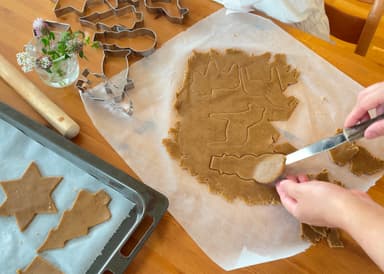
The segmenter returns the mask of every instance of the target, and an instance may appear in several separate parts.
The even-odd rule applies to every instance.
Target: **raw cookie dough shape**
[[[250,204],[267,204],[278,203],[279,199],[275,189],[269,186],[257,183],[252,179],[241,178],[235,174],[222,174],[210,167],[212,156],[225,154],[240,157],[244,155],[258,155],[266,153],[274,153],[274,147],[280,137],[279,132],[272,126],[271,121],[283,121],[288,119],[294,110],[298,102],[296,98],[286,96],[284,92],[287,86],[297,82],[298,72],[287,64],[284,55],[275,55],[273,58],[269,52],[262,55],[251,55],[239,50],[230,49],[223,52],[211,50],[207,52],[194,52],[189,59],[184,77],[183,85],[176,95],[175,107],[180,119],[169,131],[168,139],[163,139],[163,143],[172,157],[178,160],[181,166],[189,171],[199,182],[207,185],[211,192],[222,195],[228,200],[241,199]]]
[[[17,270],[17,274],[65,274],[62,272],[43,258],[39,256],[38,256],[33,259],[33,261],[24,269],[26,270]]]
[[[46,250],[64,247],[67,241],[88,234],[90,228],[98,224],[100,224],[110,219],[111,215],[108,205],[111,199],[109,195],[104,191],[99,191],[96,193],[91,193],[82,189],[78,194],[78,195],[71,209],[64,212],[59,224],[56,228],[51,230],[48,235],[43,244],[39,247],[38,252],[41,252]]]
[[[28,167],[20,179],[0,182],[1,187],[6,195],[6,199],[0,206],[0,216],[9,216],[14,215],[21,231],[24,231],[32,221],[36,214],[55,213],[57,212],[56,206],[51,198],[51,194],[62,179],[62,177],[42,177],[37,166],[33,161]]]
[[[283,172],[285,167],[285,156],[281,154],[263,154],[258,156],[249,154],[239,157],[232,155],[227,155],[225,154],[221,156],[212,156],[211,161],[210,168],[219,172],[219,174],[235,174],[242,179],[247,180],[254,180],[260,183],[270,183],[277,179]]]

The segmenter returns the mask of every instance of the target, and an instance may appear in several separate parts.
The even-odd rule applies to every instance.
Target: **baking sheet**
[[[6,217],[0,216],[0,274],[15,274],[17,269],[24,269],[33,259],[37,255],[36,250],[43,242],[51,228],[56,227],[63,212],[71,208],[79,190],[84,189],[93,192],[103,189],[112,197],[109,206],[112,216],[110,220],[91,229],[88,235],[69,241],[63,249],[57,249],[43,252],[42,256],[66,274],[76,274],[85,273],[124,219],[129,218],[129,213],[135,205],[132,201],[126,199],[119,193],[107,187],[75,165],[31,139],[14,127],[0,119],[0,175],[0,181],[16,179],[21,177],[31,161],[36,162],[43,176],[63,176],[63,179],[53,192],[52,197],[58,209],[58,214],[40,214],[36,216],[25,232],[20,232],[14,217]],[[5,197],[4,193],[0,189],[0,204],[4,201]]]
[[[162,139],[168,136],[168,130],[177,119],[173,106],[176,91],[180,88],[187,59],[193,50],[206,51],[210,49],[238,48],[254,54],[269,52],[286,54],[288,63],[297,68],[301,73],[298,83],[288,88],[285,94],[297,97],[300,102],[289,121],[274,123],[284,137],[298,148],[333,134],[338,127],[342,127],[344,119],[356,100],[356,96],[362,87],[268,20],[251,14],[234,14],[226,15],[224,8],[194,25],[165,44],[152,55],[130,66],[130,76],[134,81],[135,87],[128,96],[134,103],[134,117],[128,117],[114,110],[106,103],[92,101],[83,93],[82,98],[88,113],[97,128],[113,147],[145,183],[165,194],[170,201],[169,211],[213,261],[223,268],[229,270],[291,256],[304,251],[310,245],[299,238],[299,223],[280,206],[248,206],[241,201],[229,203],[220,196],[209,193],[207,187],[201,184],[186,171],[181,169],[176,161],[171,159],[162,144]],[[346,168],[341,168],[331,163],[327,154],[321,154],[307,161],[300,162],[287,168],[287,173],[315,173],[326,167],[330,172],[331,177],[341,181],[350,187],[366,190],[382,175],[355,177]],[[361,143],[373,152],[382,151],[384,146],[379,140]],[[115,77],[114,82],[123,82],[124,72]]]

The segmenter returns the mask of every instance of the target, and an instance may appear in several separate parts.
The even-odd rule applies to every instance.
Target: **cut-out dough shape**
[[[50,231],[43,244],[39,247],[38,252],[40,252],[51,249],[62,248],[64,247],[67,241],[88,234],[90,228],[106,221],[110,219],[111,215],[108,205],[111,199],[109,195],[104,191],[99,191],[96,193],[91,193],[82,189],[78,194],[73,206],[70,210],[65,211],[58,226]]]
[[[32,221],[36,214],[55,213],[57,212],[56,206],[51,198],[51,194],[62,179],[62,177],[42,177],[37,166],[33,161],[26,170],[20,179],[0,182],[0,184],[6,195],[6,199],[0,206],[0,216],[9,216],[14,215],[21,231],[24,231]]]
[[[212,156],[211,165],[210,164],[211,169],[217,170],[221,174],[236,174],[241,178],[247,180],[254,180],[259,183],[264,183],[262,184],[270,183],[274,181],[283,173],[285,166],[285,156],[282,154],[263,154],[258,156],[254,155],[244,155],[240,157],[232,155],[224,155],[222,156]]]
[[[46,260],[39,256],[38,256],[34,258],[34,260],[24,269],[26,270],[19,270],[18,269],[17,274],[65,274],[51,264]]]

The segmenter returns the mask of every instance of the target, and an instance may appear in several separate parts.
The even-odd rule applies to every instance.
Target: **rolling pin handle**
[[[67,138],[73,138],[78,135],[80,128],[78,124],[74,121],[62,110],[54,103],[17,69],[0,54],[0,77],[4,79],[8,84],[14,88],[17,93],[21,96],[42,116],[61,134]]]

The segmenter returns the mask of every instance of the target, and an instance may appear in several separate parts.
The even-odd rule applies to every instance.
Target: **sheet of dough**
[[[20,177],[32,160],[37,164],[42,176],[63,176],[63,179],[53,192],[52,197],[58,210],[57,214],[40,214],[35,217],[30,225],[24,232],[20,232],[14,217],[0,217],[0,274],[15,274],[17,269],[24,269],[37,255],[36,250],[43,242],[51,228],[56,227],[63,212],[71,207],[80,189],[86,189],[92,192],[103,189],[112,197],[109,206],[112,213],[112,219],[91,229],[88,235],[70,241],[64,248],[44,252],[40,255],[63,272],[67,274],[84,274],[106,243],[133,207],[133,203],[127,200],[114,190],[108,189],[102,184],[76,166],[26,136],[16,129],[0,119],[0,175],[0,181],[13,179]],[[4,193],[0,190],[0,204],[5,198]],[[73,256],[73,254],[82,254],[82,256]]]
[[[173,108],[175,94],[182,82],[187,60],[193,50],[208,50],[212,48],[237,48],[256,54],[260,54],[269,51],[273,53],[283,53],[287,55],[287,62],[300,71],[299,82],[286,90],[286,95],[292,95],[298,98],[299,104],[288,122],[273,123],[285,138],[298,148],[322,138],[333,135],[336,129],[342,126],[344,118],[355,102],[356,94],[362,89],[360,85],[332,66],[268,20],[249,14],[231,14],[227,16],[222,9],[191,27],[165,44],[153,54],[130,67],[130,77],[134,79],[135,89],[131,91],[129,97],[134,102],[134,116],[129,118],[110,109],[107,104],[93,101],[83,95],[83,100],[89,115],[98,129],[143,181],[166,195],[170,201],[169,211],[213,261],[225,269],[229,270],[291,256],[305,250],[310,245],[300,239],[300,224],[280,206],[258,206],[250,207],[240,201],[229,203],[222,197],[209,193],[206,186],[200,184],[186,171],[181,169],[178,163],[170,158],[161,142],[168,134],[168,130],[174,123],[177,117]],[[345,182],[347,186],[367,190],[382,175],[356,177],[349,172],[347,167],[341,168],[330,162],[327,154],[323,154],[289,167],[288,172],[318,173],[323,168],[327,168],[334,179]],[[363,144],[372,151],[383,151],[384,145],[379,140]],[[123,83],[123,72],[113,80],[117,83]]]

